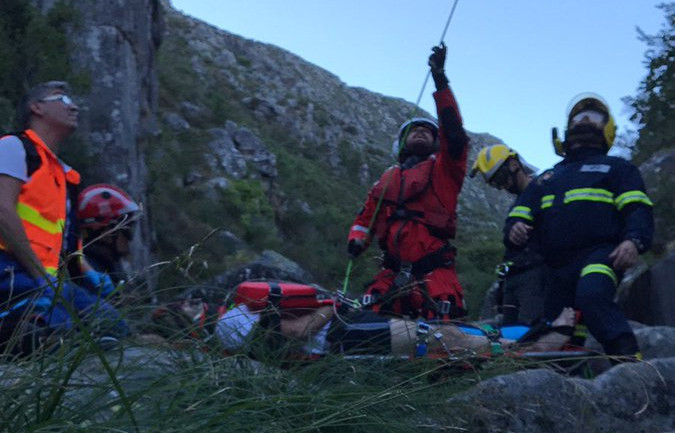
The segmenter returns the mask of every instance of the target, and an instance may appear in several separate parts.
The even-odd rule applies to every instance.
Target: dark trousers
[[[503,324],[521,323],[528,324],[544,316],[544,270],[543,265],[534,267],[518,273],[508,275],[504,283],[503,304]]]
[[[627,338],[634,338],[632,330],[624,314],[614,301],[616,287],[622,275],[612,270],[609,255],[613,250],[615,246],[604,246],[579,254],[562,267],[556,268],[547,267],[546,278],[545,317],[550,321],[555,319],[565,307],[573,307],[581,311],[583,320],[591,334],[600,342],[607,353],[616,352],[613,348],[614,342]]]
[[[0,257],[0,316],[5,315],[9,317],[24,317],[23,311],[28,310],[42,317],[48,327],[54,330],[65,330],[72,329],[75,324],[70,312],[75,314],[91,327],[108,335],[123,337],[129,335],[129,328],[113,305],[83,288],[69,281],[59,283],[52,286],[44,285],[40,288],[38,281],[31,277],[23,267],[6,254],[2,253]],[[60,296],[56,295],[55,290],[60,290]],[[5,332],[11,333],[12,329],[5,329]],[[29,304],[21,301],[23,300],[30,300]]]

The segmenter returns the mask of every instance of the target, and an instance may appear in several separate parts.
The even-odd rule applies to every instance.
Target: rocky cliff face
[[[283,253],[315,273],[326,261],[312,265],[299,254],[291,251],[287,244],[302,242],[308,232],[324,231],[323,241],[333,246],[328,259],[344,261],[342,243],[353,214],[360,206],[368,187],[393,160],[390,154],[391,143],[400,124],[412,115],[430,116],[406,101],[347,86],[332,74],[280,48],[239,37],[182,14],[166,4],[166,29],[159,55],[160,95],[160,115],[163,146],[152,153],[152,158],[161,158],[170,149],[181,158],[187,158],[187,146],[201,149],[191,168],[162,172],[161,178],[172,178],[160,188],[170,188],[175,185],[193,190],[191,207],[202,197],[208,197],[212,204],[232,191],[237,181],[260,182],[273,209]],[[460,201],[459,218],[468,238],[497,238],[511,196],[487,188],[481,179],[467,179]],[[340,225],[332,235],[321,226],[318,215],[332,205],[341,207],[343,216],[335,221],[323,220],[323,224]],[[342,187],[346,193],[333,197],[313,197],[311,182]],[[471,134],[472,158],[481,147],[501,140],[486,134]],[[289,226],[303,224],[306,230],[295,232]],[[181,206],[176,212],[190,212]],[[186,216],[185,221],[194,220],[194,216]]]
[[[163,31],[161,9],[158,0],[145,0],[130,2],[114,2],[94,0],[85,2],[72,1],[66,3],[74,9],[77,19],[70,28],[69,36],[71,65],[74,70],[89,77],[89,92],[82,98],[79,133],[84,141],[92,161],[96,161],[96,166],[82,168],[89,176],[84,179],[86,183],[107,182],[119,185],[142,202],[146,202],[148,178],[144,150],[150,137],[157,133],[158,125],[156,120],[158,87],[155,59]],[[149,251],[150,235],[148,220],[144,220],[133,245],[134,267],[141,270],[151,264]],[[46,12],[57,2],[49,0],[33,0],[34,4]]]
[[[347,145],[350,152],[364,154],[361,181],[368,186],[380,174],[377,168],[393,163],[389,153],[391,143],[402,121],[414,115],[431,116],[407,101],[384,96],[361,88],[349,87],[332,74],[278,47],[242,38],[171,9],[167,8],[167,32],[163,49],[181,48],[185,51],[197,82],[204,85],[213,80],[224,80],[229,88],[227,95],[236,98],[253,116],[255,122],[273,124],[292,140],[297,152],[307,151],[330,165],[338,173],[343,173],[345,164],[350,164],[339,147]],[[470,180],[464,193],[464,206],[472,207],[487,205],[486,210],[501,211],[510,200],[503,194],[489,194],[482,184]],[[485,134],[471,134],[472,156],[484,145],[501,142],[498,138]],[[164,118],[174,128],[189,128],[190,124],[174,112]],[[179,107],[185,117],[206,116],[202,107],[196,113],[185,106],[196,101],[183,101]],[[227,159],[227,147],[236,160],[238,147],[225,146],[218,151],[219,157]],[[241,170],[227,171],[238,177]]]
[[[88,110],[85,114],[85,132],[94,157],[103,163],[95,170],[99,176],[98,181],[111,181],[123,187],[142,202],[147,202],[147,173],[144,150],[150,137],[157,133],[156,111],[157,107],[158,85],[154,59],[161,40],[162,28],[162,19],[158,0],[141,0],[132,3],[99,1],[82,3],[74,2],[81,14],[84,24],[81,31],[74,34],[73,64],[90,72],[92,79],[91,93],[88,98]],[[151,264],[149,249],[150,239],[149,220],[141,223],[141,230],[132,247],[135,266],[143,269]]]
[[[240,102],[252,112],[257,121],[275,123],[301,148],[309,146],[321,148],[321,152],[334,168],[343,163],[338,152],[338,143],[342,140],[347,140],[353,148],[364,149],[369,145],[380,145],[389,141],[391,131],[395,131],[401,121],[414,111],[412,104],[378,95],[363,89],[349,88],[334,75],[311,64],[292,54],[274,46],[245,39],[221,30],[168,8],[168,25],[167,39],[172,39],[169,43],[176,43],[175,38],[186,44],[190,56],[189,61],[195,75],[201,81],[210,77],[214,66],[234,93],[242,95]]]

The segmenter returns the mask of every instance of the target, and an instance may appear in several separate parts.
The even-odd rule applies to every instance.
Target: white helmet
[[[397,139],[392,143],[392,156],[401,162],[401,155],[405,146],[405,139],[412,128],[416,126],[425,126],[431,131],[435,140],[438,140],[438,132],[439,128],[437,122],[432,119],[420,117],[415,117],[404,122],[400,127],[397,135]]]

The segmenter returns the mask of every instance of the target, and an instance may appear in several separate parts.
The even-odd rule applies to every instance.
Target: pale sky
[[[489,132],[520,152],[527,161],[543,170],[557,162],[550,140],[552,126],[563,129],[568,102],[577,94],[588,91],[598,93],[608,101],[621,131],[635,128],[628,120],[628,112],[620,98],[634,95],[647,70],[643,62],[647,45],[637,39],[637,26],[650,35],[660,30],[665,21],[663,11],[655,7],[661,0],[459,0],[444,41],[448,47],[447,74],[460,106],[466,128],[473,132]],[[227,0],[171,0],[175,8],[234,34],[281,47],[335,74],[346,84],[415,102],[421,90],[428,68],[426,62],[432,46],[438,44],[455,0]],[[420,104],[426,110],[435,115],[431,94],[434,85],[430,79]]]

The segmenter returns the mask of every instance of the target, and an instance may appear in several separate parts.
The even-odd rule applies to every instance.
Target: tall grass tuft
[[[120,346],[103,351],[86,331],[63,336],[56,347],[22,359],[0,363],[0,406],[0,431],[15,432],[299,432],[397,432],[424,431],[432,425],[435,415],[453,412],[445,402],[453,395],[489,377],[511,371],[524,365],[506,359],[471,366],[472,360],[446,361],[385,359],[351,360],[332,355],[313,361],[263,362],[255,360],[244,354],[225,356],[215,341],[187,340],[181,335],[164,341],[135,338],[123,341]]]

